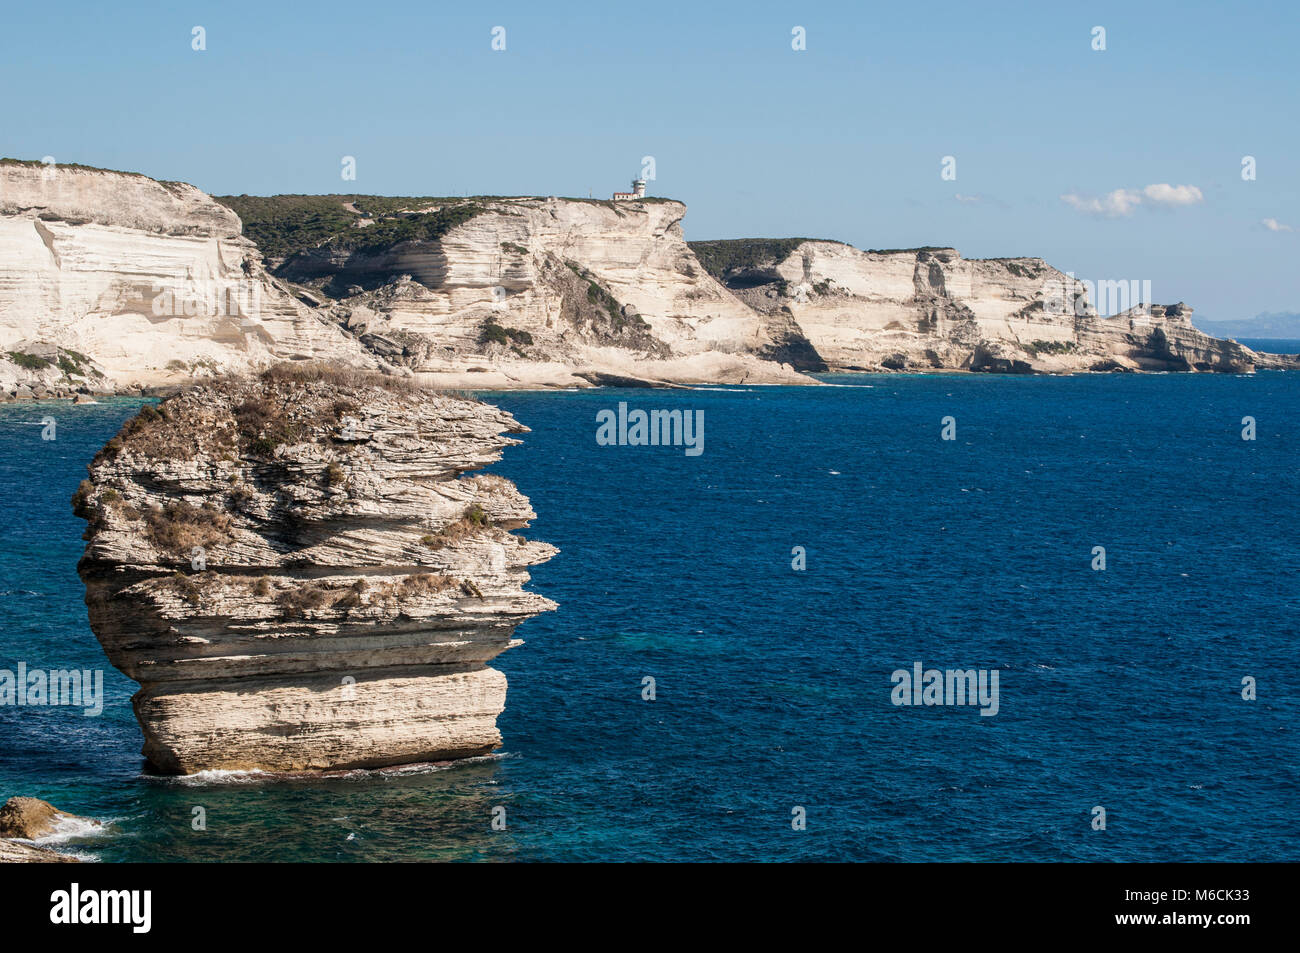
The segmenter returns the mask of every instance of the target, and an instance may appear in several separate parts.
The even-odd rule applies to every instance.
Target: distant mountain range
[[[1219,321],[1198,317],[1193,318],[1193,325],[1205,333],[1218,337],[1230,337],[1236,339],[1300,339],[1300,312],[1278,312],[1276,313],[1262,313],[1253,318],[1236,320]]]

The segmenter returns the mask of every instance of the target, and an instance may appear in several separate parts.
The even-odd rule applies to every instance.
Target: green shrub
[[[93,514],[89,502],[95,490],[94,484],[88,479],[82,479],[79,484],[71,499],[72,508],[75,515],[84,519],[89,519]]]
[[[297,195],[257,196],[241,195],[215,197],[239,216],[244,226],[244,234],[255,242],[269,259],[286,259],[326,244],[343,250],[378,251],[404,241],[434,241],[450,229],[471,219],[482,211],[482,206],[470,200],[458,198],[415,198],[350,195]],[[372,224],[359,228],[355,226],[362,216],[373,219]],[[349,203],[359,210],[360,216],[346,208]]]
[[[38,371],[52,366],[52,362],[45,358],[23,352],[11,351],[8,354],[11,361],[18,366],[28,370]]]
[[[504,327],[493,322],[489,322],[483,326],[479,338],[480,344],[497,343],[507,346],[513,342],[531,346],[534,342],[531,333],[522,329]]]
[[[509,339],[504,327],[492,322],[487,322],[480,331],[479,342],[482,346],[491,343],[498,343],[504,345],[508,344]]]
[[[1037,340],[1023,346],[1025,351],[1036,356],[1043,353],[1052,354],[1068,354],[1076,350],[1078,344],[1073,341],[1055,341]]]
[[[747,239],[717,240],[688,242],[689,246],[705,270],[716,279],[722,281],[732,274],[758,268],[768,268],[782,261],[802,243],[819,239],[797,238],[780,239]]]
[[[475,503],[466,508],[461,517],[442,528],[437,534],[425,535],[421,540],[427,547],[436,548],[448,545],[468,536],[474,535],[478,531],[492,527],[491,520],[479,504]]]

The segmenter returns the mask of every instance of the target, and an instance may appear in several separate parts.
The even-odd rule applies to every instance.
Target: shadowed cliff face
[[[495,461],[523,428],[502,411],[474,401],[419,391],[353,372],[275,369],[255,379],[225,380],[196,387],[141,412],[96,457],[73,503],[88,523],[86,552],[79,565],[92,627],[113,664],[143,686],[133,700],[150,764],[166,774],[218,769],[304,770],[382,766],[485,754],[501,742],[494,720],[504,707],[506,679],[486,663],[513,644],[516,626],[555,604],[524,589],[528,566],[550,559],[556,549],[512,534],[535,515],[513,484],[494,475],[465,475]]]

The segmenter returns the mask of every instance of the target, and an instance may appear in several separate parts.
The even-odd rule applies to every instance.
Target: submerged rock
[[[203,383],[141,412],[95,457],[73,503],[88,523],[86,552],[79,565],[92,627],[113,664],[143,686],[133,699],[148,761],[164,774],[225,770],[309,771],[445,760],[487,753],[501,743],[495,720],[505,705],[506,679],[485,664],[513,644],[517,625],[556,604],[524,589],[528,566],[550,559],[556,548],[511,534],[536,515],[511,482],[493,475],[464,476],[493,462],[523,429],[508,413],[473,400],[421,391],[380,375],[283,366],[257,377]]]

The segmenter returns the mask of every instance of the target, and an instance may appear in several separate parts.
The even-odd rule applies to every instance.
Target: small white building
[[[646,181],[642,179],[636,179],[632,181],[633,192],[617,192],[613,193],[613,201],[630,201],[643,198],[645,197]]]

